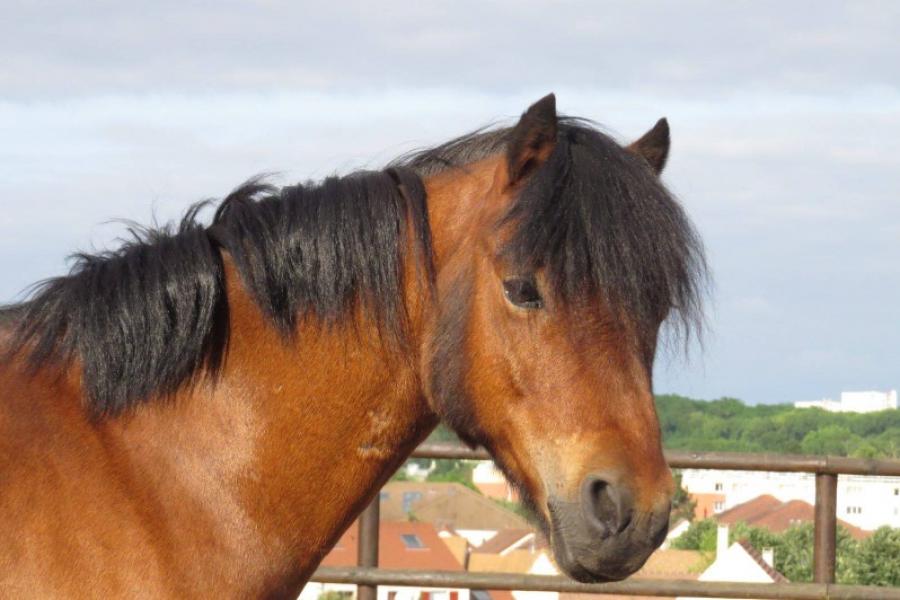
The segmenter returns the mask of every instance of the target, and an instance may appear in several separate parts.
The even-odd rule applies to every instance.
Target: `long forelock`
[[[557,143],[548,160],[530,178],[499,224],[511,226],[513,232],[505,248],[506,255],[526,269],[542,270],[561,306],[578,311],[600,304],[636,329],[642,340],[655,340],[660,320],[666,317],[676,338],[687,340],[702,329],[702,302],[708,280],[702,241],[681,206],[643,159],[625,149],[588,120],[560,116]],[[403,157],[397,162],[425,176],[451,169],[464,169],[467,164],[504,152],[512,131],[511,127],[477,131],[441,145]]]

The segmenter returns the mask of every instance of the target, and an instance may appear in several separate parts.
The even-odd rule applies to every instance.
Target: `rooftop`
[[[437,528],[449,528],[455,530],[488,530],[529,529],[529,523],[518,515],[477,492],[457,483],[427,482],[407,482],[391,481],[382,489],[380,505],[382,518],[391,521],[409,520],[412,516],[417,521],[433,523]]]
[[[801,500],[793,500],[786,502],[782,502],[769,495],[763,495],[736,506],[715,516],[716,520],[722,524],[732,525],[739,522],[743,522],[751,526],[765,528],[775,533],[782,533],[793,525],[814,521],[815,508],[810,504]],[[837,523],[848,531],[853,538],[859,540],[868,537],[871,533],[837,518]]]
[[[379,529],[379,566],[384,568],[462,571],[464,567],[454,556],[447,544],[439,537],[435,528],[430,523],[408,522],[393,522],[381,521]],[[358,527],[354,522],[322,561],[322,566],[356,566],[358,549]]]

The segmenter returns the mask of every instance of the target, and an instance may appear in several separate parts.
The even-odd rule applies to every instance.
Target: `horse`
[[[552,93],[530,106],[514,126],[482,129],[444,144],[400,157],[382,169],[279,188],[253,178],[226,197],[204,225],[199,203],[177,224],[139,228],[114,251],[77,255],[69,274],[40,283],[25,300],[0,312],[0,597],[295,597],[331,546],[418,444],[443,420],[467,444],[486,448],[539,521],[561,570],[580,581],[617,581],[639,568],[666,536],[673,480],[662,451],[650,380],[663,323],[691,336],[700,324],[705,271],[701,240],[685,212],[659,179],[669,153],[669,127],[664,118],[632,144],[621,145],[588,120],[559,115]]]

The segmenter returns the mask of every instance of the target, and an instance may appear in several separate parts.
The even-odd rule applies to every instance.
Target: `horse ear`
[[[528,175],[548,158],[556,144],[557,130],[557,119],[555,95],[551,93],[536,102],[528,108],[512,131],[507,148],[507,160],[509,184],[515,184]]]
[[[661,173],[666,163],[670,146],[670,132],[668,123],[665,118],[661,118],[653,127],[639,139],[628,146],[627,150],[645,159],[657,174]]]

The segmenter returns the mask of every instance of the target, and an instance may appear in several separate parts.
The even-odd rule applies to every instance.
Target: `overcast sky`
[[[675,354],[659,361],[656,390],[709,398],[729,395],[751,402],[784,402],[833,396],[846,389],[886,389],[900,384],[900,2],[553,2],[381,2],[362,3],[224,2],[4,2],[0,45],[0,301],[16,299],[29,283],[65,271],[65,256],[75,250],[109,247],[124,228],[110,219],[169,220],[198,198],[220,197],[245,178],[260,172],[279,172],[282,183],[377,165],[411,148],[440,142],[489,122],[514,118],[532,101],[555,90],[560,111],[597,120],[622,141],[635,138],[665,114],[673,130],[673,149],[664,179],[683,202],[704,237],[715,279],[706,344],[687,360]]]

